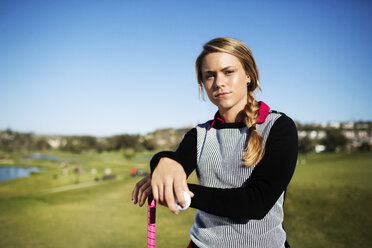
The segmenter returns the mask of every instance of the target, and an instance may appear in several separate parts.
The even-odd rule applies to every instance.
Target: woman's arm
[[[175,153],[168,151],[159,153],[154,156],[150,163],[151,171],[152,172],[151,183],[154,199],[161,204],[167,206],[173,213],[178,214],[179,210],[176,204],[175,197],[176,196],[181,206],[184,207],[186,204],[183,194],[184,191],[188,192],[192,198],[193,194],[189,189],[187,183],[187,177],[196,167],[196,129],[194,128],[187,133]]]
[[[198,185],[189,184],[189,188],[195,195],[190,206],[209,213],[221,216],[236,218],[261,219],[265,216],[275,203],[286,188],[290,181],[294,172],[297,159],[298,145],[297,130],[295,124],[289,117],[282,115],[274,124],[267,140],[265,154],[248,179],[246,186],[242,188],[224,189],[206,187]]]
[[[197,159],[197,133],[196,128],[193,128],[187,132],[184,137],[179,146],[175,152],[171,151],[163,151],[158,153],[154,155],[150,162],[151,173],[153,173],[158,164],[161,159],[166,157],[174,160],[178,162],[183,168],[187,176],[188,177],[196,167]]]
[[[186,179],[196,167],[196,129],[194,128],[187,133],[176,151],[177,152],[165,151],[155,154],[150,162],[151,174],[153,174],[155,168],[159,165],[159,169],[156,175],[151,175],[156,178],[153,180],[163,180],[165,181],[170,180],[175,182],[175,188],[181,188],[177,191],[183,191],[188,188]],[[151,184],[152,180],[150,175],[148,175],[135,184],[131,197],[134,204],[138,203],[140,207],[145,203],[147,198],[152,192],[152,186]],[[158,202],[166,206],[169,206],[165,200],[165,195],[157,190],[158,198]],[[185,203],[183,197],[178,197],[180,204]],[[175,201],[171,199],[168,201],[172,202]],[[192,195],[192,192],[188,192]]]

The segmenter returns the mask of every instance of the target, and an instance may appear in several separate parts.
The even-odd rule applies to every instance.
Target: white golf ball
[[[186,206],[184,207],[182,207],[178,202],[176,197],[176,199],[178,208],[180,209],[178,210],[184,210],[188,209],[191,203],[191,198],[188,192],[184,191],[183,194],[184,198],[186,202]]]

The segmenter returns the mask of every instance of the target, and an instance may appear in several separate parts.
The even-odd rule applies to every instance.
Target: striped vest
[[[195,216],[195,221],[190,231],[190,236],[193,242],[200,248],[208,247],[239,248],[255,247],[260,248],[283,248],[286,238],[286,234],[282,226],[284,216],[283,211],[284,191],[272,208],[264,218],[260,220],[246,219],[235,219],[217,216],[200,210],[198,210]],[[197,132],[197,172],[199,184],[207,187],[224,188],[233,188],[244,187],[247,180],[250,176],[255,167],[245,167],[242,160],[243,154],[249,139],[249,135],[246,127],[238,128],[226,128],[218,129],[210,128],[210,122],[196,126]],[[274,123],[281,115],[280,113],[270,112],[265,122],[261,124],[257,124],[257,129],[263,136],[263,145],[265,145],[267,139],[271,128]]]

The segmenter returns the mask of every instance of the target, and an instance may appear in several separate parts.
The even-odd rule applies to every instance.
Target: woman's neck
[[[243,112],[242,110],[237,112],[229,111],[223,111],[219,110],[219,113],[220,115],[226,123],[232,123],[237,122],[243,119],[243,115],[244,116],[242,112]]]

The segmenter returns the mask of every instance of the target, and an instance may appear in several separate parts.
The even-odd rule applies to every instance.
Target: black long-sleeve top
[[[196,208],[215,215],[233,218],[261,219],[265,216],[275,203],[283,192],[285,192],[294,172],[297,159],[298,145],[297,129],[293,121],[283,113],[275,122],[270,131],[266,143],[264,156],[261,160],[255,167],[251,175],[247,180],[243,187],[225,189],[208,187],[192,184],[188,184],[190,189],[195,195],[192,200],[191,207]],[[157,153],[150,162],[151,172],[155,169],[161,157],[167,157],[173,159],[182,165],[188,177],[197,166],[197,131],[194,127],[186,135],[175,152],[167,151]],[[242,127],[243,123],[226,123],[213,126],[216,128],[237,128]]]

